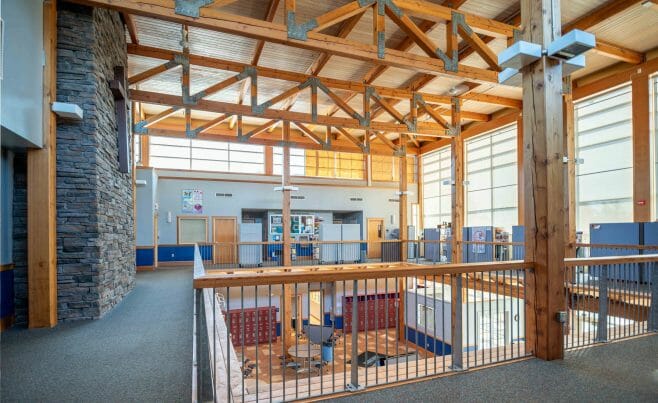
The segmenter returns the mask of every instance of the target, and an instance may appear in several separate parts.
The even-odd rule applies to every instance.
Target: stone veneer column
[[[119,302],[133,288],[135,279],[135,249],[132,175],[119,172],[117,133],[114,102],[108,82],[113,79],[115,66],[127,64],[125,32],[118,13],[60,2],[58,7],[57,84],[57,101],[76,103],[84,110],[83,121],[57,120],[57,197],[58,277],[58,317],[60,321],[99,318]]]

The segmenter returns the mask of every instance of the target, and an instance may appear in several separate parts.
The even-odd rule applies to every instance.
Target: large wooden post
[[[575,152],[575,134],[574,107],[572,91],[571,78],[568,77],[564,79],[563,113],[564,121],[564,154],[567,158],[567,162],[565,166],[565,186],[564,190],[565,220],[565,257],[576,258],[576,198],[575,192],[576,188],[575,183],[576,179]]]
[[[283,242],[281,255],[282,257],[283,266],[287,267],[292,265],[291,256],[291,192],[288,187],[291,185],[290,176],[290,150],[289,146],[290,132],[290,121],[283,121],[283,140],[284,144],[282,148],[283,155],[282,178],[282,208]],[[292,284],[287,284],[283,286],[284,292],[284,304],[282,324],[282,331],[285,336],[285,348],[286,352],[290,346],[294,345],[294,334],[291,321],[293,312],[292,305],[294,302]],[[300,314],[298,311],[297,315],[299,318]]]
[[[28,259],[28,326],[31,328],[56,326],[57,322],[56,213],[56,118],[50,107],[56,96],[56,61],[57,25],[56,0],[46,0],[43,4],[43,33],[45,60],[43,71],[43,148],[27,151],[27,194],[28,204],[27,225],[28,237],[27,241]]]
[[[633,217],[635,222],[646,222],[651,221],[651,178],[650,143],[650,102],[649,79],[647,72],[643,69],[640,69],[639,73],[632,77],[632,116],[633,136],[632,140],[633,148]]]
[[[407,230],[408,224],[408,175],[406,151],[406,134],[400,132],[400,149],[401,151],[399,159],[399,228],[400,250],[400,258],[403,262],[407,260],[407,254],[408,244],[407,246],[408,236]]]
[[[407,253],[407,204],[408,198],[407,194],[408,188],[406,154],[406,134],[400,132],[400,148],[402,151],[399,160],[399,222],[400,256],[400,261],[406,261]],[[399,340],[405,340],[406,336],[406,330],[405,312],[403,308],[405,306],[404,299],[406,296],[406,279],[399,279],[400,297],[400,307],[398,311],[399,332],[398,336]]]
[[[564,195],[562,83],[562,68],[559,62],[545,56],[523,69],[523,98],[525,210],[525,260],[534,263],[534,268],[526,273],[525,295],[526,299],[526,349],[539,358],[549,360],[563,358],[562,326],[557,319],[558,312],[564,309],[563,286],[564,239]],[[544,49],[561,34],[560,11],[560,0],[521,0],[523,39],[541,45]]]
[[[451,214],[452,246],[451,263],[460,263],[462,259],[462,238],[464,223],[464,160],[463,139],[461,135],[461,100],[456,97],[452,99],[451,114],[451,124],[454,136],[451,140],[451,175],[452,185]],[[452,275],[451,280],[451,330],[452,352],[452,369],[457,370],[463,369],[463,349],[462,298],[463,288],[462,284],[463,280],[462,275]]]
[[[451,211],[452,243],[452,250],[451,263],[460,263],[462,259],[462,236],[464,224],[464,152],[463,148],[464,144],[461,135],[460,113],[461,101],[459,98],[453,98],[452,105],[451,123],[454,129],[455,136],[451,139],[451,171],[452,188]]]

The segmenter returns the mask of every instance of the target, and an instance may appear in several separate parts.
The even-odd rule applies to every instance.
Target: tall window
[[[140,166],[142,165],[141,156],[141,135],[134,135],[133,138],[133,148],[134,162],[135,166]]]
[[[632,163],[632,134],[631,85],[601,94],[575,104],[576,156],[584,161],[576,166],[577,208],[577,229],[584,231],[584,240],[589,240],[589,225],[593,223],[608,222],[624,222],[633,220],[632,192],[633,188]]]
[[[150,166],[160,168],[196,170],[241,173],[264,173],[264,151],[263,146],[191,139],[161,137],[151,136],[149,140],[150,152]]]
[[[305,149],[290,148],[290,175],[295,176],[305,176]],[[283,159],[283,154],[282,147],[273,147],[273,175],[282,175]]]
[[[392,156],[372,155],[371,157],[372,173],[372,181],[388,181],[399,182],[399,157]],[[407,156],[407,177],[408,183],[416,183],[417,179],[417,165],[415,156]]]
[[[511,232],[512,226],[518,222],[517,201],[517,126],[513,124],[466,141],[465,146],[465,163],[467,184],[466,188],[467,192],[466,197],[467,207],[466,226],[489,226],[502,227]]]
[[[431,153],[422,155],[423,203],[423,224],[425,228],[435,228],[442,223],[451,221],[451,194],[452,190],[451,181],[451,156],[450,147],[445,147]]]

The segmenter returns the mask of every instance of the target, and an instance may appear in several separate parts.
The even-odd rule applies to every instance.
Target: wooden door
[[[367,254],[368,258],[381,258],[381,248],[382,244],[377,241],[383,241],[385,232],[384,223],[384,219],[380,218],[368,218],[367,220],[368,230],[367,235],[368,245],[368,249]]]
[[[213,262],[217,264],[233,264],[237,263],[237,217],[213,217]]]

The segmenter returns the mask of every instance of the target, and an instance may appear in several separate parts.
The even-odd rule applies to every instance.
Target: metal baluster
[[[269,360],[269,393],[270,401],[272,401],[272,373],[273,369],[272,362],[272,337],[273,329],[272,306],[272,287],[270,283],[268,286],[268,328]],[[277,323],[274,323],[274,334],[276,338],[276,332],[275,328]],[[276,316],[274,316],[274,322],[276,322]],[[285,371],[285,365],[282,370]],[[285,355],[284,358],[285,361]]]
[[[241,342],[241,348],[242,356],[240,365],[243,372],[243,376],[241,377],[242,381],[241,388],[242,386],[242,398],[244,402],[245,387],[244,382],[245,356],[245,336],[246,336],[245,332],[246,320],[244,310],[244,287],[240,286],[240,298],[241,302],[240,306],[241,314],[241,327],[242,327],[241,331],[242,335]],[[230,384],[230,377],[229,382]]]
[[[399,285],[399,281],[398,277],[395,277],[395,295],[397,296],[396,311],[396,316],[395,320],[396,326],[395,338],[396,344],[396,356],[399,356],[399,342],[400,326],[403,326],[399,322],[400,315],[399,312],[401,308],[400,303],[400,292],[398,291]],[[396,372],[396,381],[400,380],[399,379],[399,364],[396,364],[395,368]],[[406,341],[406,334],[405,339]],[[406,316],[406,311],[405,314]]]
[[[368,281],[366,278],[364,281],[364,315],[365,345],[365,349],[364,351],[366,364],[368,361],[368,324],[369,320],[368,301],[369,294],[368,291]],[[367,365],[366,366],[365,371],[365,376],[364,387],[368,387],[368,369]]]
[[[442,349],[443,365],[442,372],[445,372],[446,368],[446,340],[445,319],[446,311],[445,306],[446,308],[445,300],[446,302],[445,295],[445,287],[446,277],[449,281],[450,278],[445,275],[442,275],[442,299],[441,303],[442,311]]]
[[[352,329],[351,364],[351,382],[348,386],[348,390],[353,391],[360,389],[358,381],[358,305],[358,281],[353,279],[353,288],[352,293],[353,297],[352,320]]]
[[[425,296],[424,303],[425,307],[424,314],[425,340],[425,344],[424,348],[426,351],[428,343],[427,341],[428,337],[427,324],[427,309],[428,305],[427,300],[427,278],[428,277],[424,276],[424,298]],[[425,376],[427,376],[427,352],[425,352]]]
[[[389,356],[389,331],[390,327],[389,314],[389,303],[388,286],[389,278],[385,278],[385,320],[385,351],[387,356]],[[389,368],[388,358],[385,362],[385,367],[386,371],[385,376],[386,383],[388,384],[389,380],[389,374],[388,372]]]
[[[307,292],[306,294],[307,304],[308,326],[308,333],[306,336],[307,340],[308,354],[307,358],[308,362],[308,397],[312,396],[311,395],[311,375],[313,358],[311,355],[311,345],[312,341],[310,337],[311,316],[310,301],[310,283],[306,282],[306,288]],[[303,315],[302,317],[301,323],[303,328]],[[321,327],[320,335],[322,336],[322,329]]]
[[[286,393],[286,373],[288,358],[288,353],[286,350],[286,324],[285,326],[286,320],[290,322],[291,318],[286,317],[285,313],[286,311],[286,294],[285,285],[281,283],[281,295],[280,302],[281,300],[280,319],[281,347],[282,349],[282,367],[283,401],[285,401]]]
[[[259,319],[260,313],[258,309],[258,285],[254,286],[255,294],[255,313],[256,317],[255,332],[255,350],[256,362],[255,360],[256,365],[255,369],[256,373],[255,375],[256,379],[256,401],[258,401],[258,384],[259,380],[258,379],[259,375],[258,356],[259,356],[258,351],[258,346],[260,334]],[[244,394],[243,396],[243,402],[244,400]]]
[[[295,310],[295,329],[294,333],[295,347],[295,359],[299,356],[298,346],[299,338],[299,334],[298,332],[301,320],[300,304],[298,302],[298,283],[294,283],[294,295],[293,302]],[[299,398],[298,384],[299,382],[299,372],[295,370],[295,399]]]
[[[377,278],[374,279],[375,287],[375,299],[374,301],[375,305],[374,309],[375,313],[375,351],[378,355],[379,352],[378,347],[378,337],[379,335],[378,330],[380,326],[379,313],[379,301],[380,303],[378,288],[378,283]],[[377,385],[379,384],[378,369],[375,372],[375,384]]]
[[[230,353],[232,343],[230,337],[231,332],[230,297],[230,290],[228,286],[226,289],[226,296],[225,300],[226,306],[227,330],[227,355],[226,359],[227,365],[227,379],[229,380],[227,383],[227,401],[231,402],[231,370],[230,359],[231,355]],[[216,342],[216,318],[215,320],[216,310],[215,306],[216,302],[216,293],[213,289],[213,328],[214,336],[213,338],[215,343],[214,352],[214,360],[216,360],[217,353]],[[215,385],[217,385],[216,373],[215,369]]]
[[[465,369],[463,359],[463,334],[462,311],[463,304],[462,299],[462,275],[459,274],[451,276],[451,290],[451,321],[452,363],[451,369],[455,371],[460,371]],[[467,345],[469,335],[468,331],[469,321],[468,292],[466,298],[466,321],[467,331],[466,335]],[[467,278],[467,288],[468,286],[468,276]]]
[[[608,327],[608,265],[605,264],[600,267],[599,288],[599,317],[597,333],[598,333],[597,342],[608,342],[608,337],[607,333]]]

